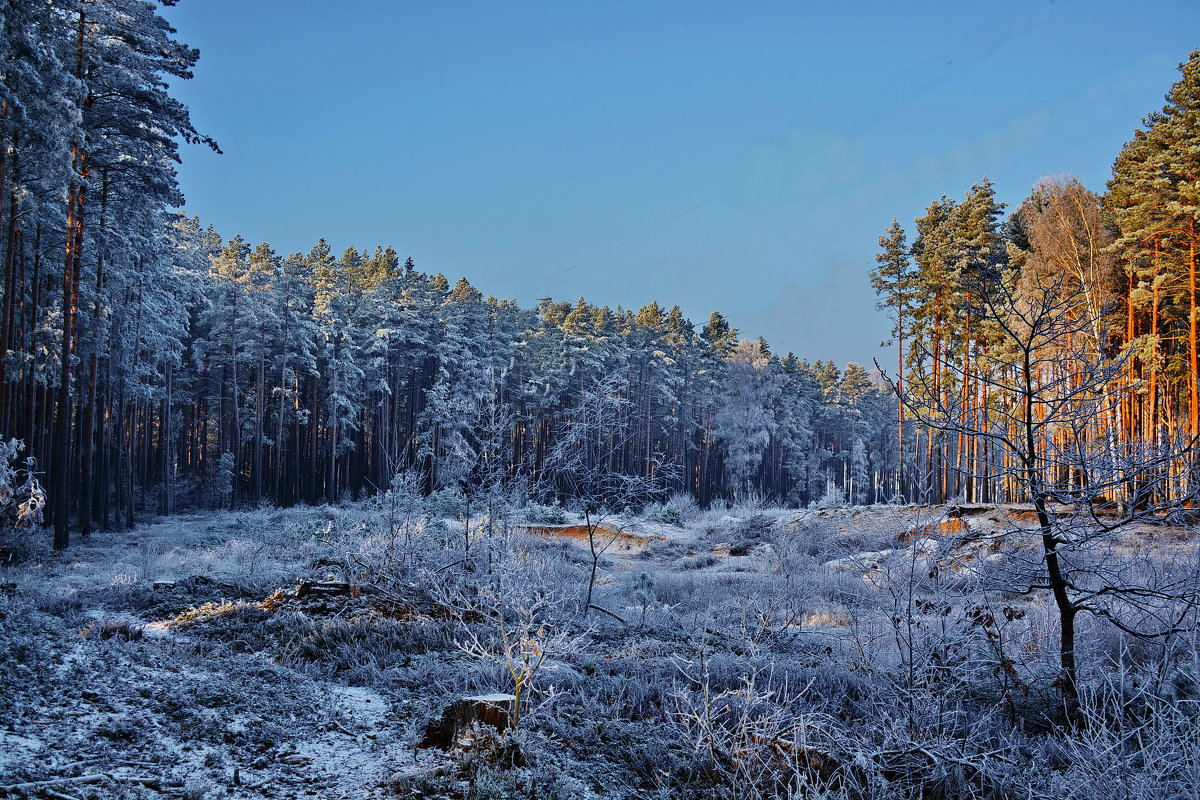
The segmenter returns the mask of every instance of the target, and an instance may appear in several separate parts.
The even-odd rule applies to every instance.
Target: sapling
[[[623,471],[617,468],[619,456],[637,432],[636,411],[624,391],[625,379],[621,374],[613,374],[593,384],[583,395],[555,447],[548,456],[541,477],[541,490],[548,495],[561,492],[576,499],[582,507],[590,559],[589,577],[582,609],[585,617],[593,609],[616,616],[592,602],[601,559],[636,522],[636,517],[621,512],[626,509],[641,508],[663,492],[676,470],[674,465],[663,463],[652,453],[641,467],[645,472]]]
[[[634,600],[640,605],[639,629],[643,628],[648,610],[657,600],[654,590],[655,583],[652,577],[646,572],[641,572],[634,581]]]
[[[523,707],[540,671],[554,668],[548,661],[578,652],[589,635],[589,631],[571,631],[564,618],[565,598],[542,587],[526,585],[521,574],[504,575],[494,584],[482,587],[475,592],[447,598],[448,605],[463,624],[463,637],[456,643],[460,650],[473,657],[500,665],[508,675],[513,697],[510,725],[513,730],[519,729]],[[469,621],[480,618],[486,621],[482,627]]]

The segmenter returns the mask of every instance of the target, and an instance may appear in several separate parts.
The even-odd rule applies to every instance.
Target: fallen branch
[[[346,582],[327,581],[317,582],[303,581],[296,587],[295,594],[296,598],[312,595],[328,596],[337,595],[354,595],[354,588],[351,584]]]
[[[610,616],[624,624],[628,625],[629,623],[624,619],[615,613],[598,605],[590,604],[589,608],[603,613]]]
[[[95,773],[81,776],[60,778],[14,784],[0,787],[0,792],[25,792],[31,790],[63,784],[97,784],[109,779],[109,775],[101,773]]]
[[[47,795],[58,800],[79,800],[74,796],[59,792],[49,788],[46,788],[41,791]]]
[[[80,768],[93,766],[105,760],[104,758],[93,757],[65,764],[55,767],[55,771],[65,772]],[[54,724],[52,721],[43,723],[32,723],[35,724]]]

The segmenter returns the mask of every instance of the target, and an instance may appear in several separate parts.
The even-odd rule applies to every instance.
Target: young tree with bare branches
[[[622,513],[629,508],[639,508],[663,493],[673,477],[673,467],[656,458],[643,470],[631,473],[620,469],[620,455],[637,432],[637,410],[628,396],[628,384],[621,374],[610,374],[595,383],[584,392],[554,449],[548,457],[542,477],[542,492],[575,498],[583,510],[591,562],[583,610],[585,617],[590,610],[612,613],[593,604],[593,595],[601,558],[614,546],[632,523]]]
[[[1135,523],[1167,521],[1195,499],[1188,440],[1159,444],[1124,441],[1115,448],[1106,433],[1125,391],[1115,379],[1124,368],[1124,357],[1108,358],[1095,347],[1096,326],[1102,326],[1081,294],[1088,289],[1062,270],[1015,269],[967,275],[993,336],[988,347],[977,356],[977,375],[987,382],[991,400],[987,415],[968,413],[955,395],[931,392],[918,375],[910,375],[910,389],[902,394],[908,413],[928,428],[987,442],[999,460],[986,480],[1003,480],[1031,513],[1032,527],[1016,522],[1005,533],[1007,566],[996,577],[996,587],[1019,593],[1048,592],[1053,601],[1059,633],[1058,676],[1063,721],[1069,726],[1080,724],[1077,619],[1081,613],[1103,618],[1131,636],[1158,640],[1194,628],[1199,597],[1195,575],[1186,570],[1142,561],[1136,565],[1116,549],[1116,535]],[[1041,545],[1034,557],[1020,545],[1022,537],[1034,537]]]

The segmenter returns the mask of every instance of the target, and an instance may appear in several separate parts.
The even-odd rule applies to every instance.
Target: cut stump
[[[501,732],[509,730],[516,701],[515,695],[504,693],[495,693],[461,698],[448,705],[441,717],[427,726],[419,748],[429,748],[450,749],[457,746],[464,733],[486,726]]]

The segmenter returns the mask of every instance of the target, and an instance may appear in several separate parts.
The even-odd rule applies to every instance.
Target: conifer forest
[[[200,58],[149,0],[0,1],[0,797],[823,798],[1196,798],[1200,792],[1200,559],[1195,529],[1200,490],[1200,49],[1191,52],[1114,158],[1107,186],[1051,174],[1007,206],[990,179],[947,188],[912,222],[896,214],[860,273],[892,327],[885,358],[837,364],[812,340],[797,354],[741,332],[732,313],[691,320],[669,295],[631,309],[572,294],[524,305],[415,262],[400,241],[333,249],[339,230],[313,230],[308,251],[292,253],[186,214],[178,164],[201,149],[220,153],[221,131],[200,131],[176,92]]]
[[[743,340],[718,311],[700,327],[657,300],[635,310],[547,299],[534,309],[482,295],[467,280],[427,274],[388,245],[333,253],[322,238],[306,253],[278,254],[268,244],[223,236],[173,212],[181,197],[174,170],[181,141],[218,146],[193,128],[187,111],[168,95],[163,78],[187,76],[198,54],[177,42],[153,13],[136,4],[137,14],[104,3],[70,15],[53,4],[8,15],[5,93],[4,233],[3,394],[0,429],[25,443],[47,490],[45,517],[63,548],[71,532],[131,524],[139,515],[273,503],[318,503],[376,494],[398,472],[417,469],[426,491],[477,486],[483,473],[496,470],[543,493],[570,497],[570,485],[546,485],[545,463],[587,391],[607,380],[621,406],[622,424],[605,433],[611,450],[603,469],[646,478],[662,473],[662,491],[686,490],[703,502],[749,490],[807,505],[833,486],[862,502],[882,502],[894,494],[896,448],[889,390],[862,367],[772,353],[768,342]]]

